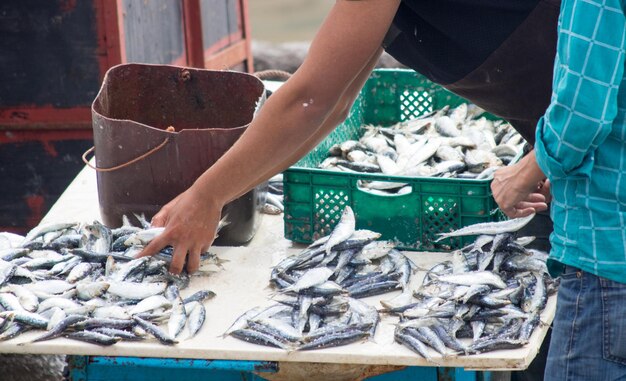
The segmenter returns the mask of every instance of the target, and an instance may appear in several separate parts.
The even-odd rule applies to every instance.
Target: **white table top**
[[[196,337],[173,346],[165,346],[154,340],[139,342],[122,342],[106,347],[60,338],[49,341],[20,345],[41,333],[30,332],[8,341],[0,343],[0,353],[22,353],[149,357],[271,361],[288,362],[311,362],[378,365],[463,367],[468,369],[503,370],[525,369],[535,356],[554,316],[557,297],[551,297],[540,319],[544,322],[532,335],[529,343],[525,347],[513,350],[502,350],[477,355],[442,358],[432,350],[434,362],[428,362],[405,347],[393,342],[393,329],[398,317],[383,316],[374,341],[313,351],[291,352],[247,343],[231,337],[219,337],[238,316],[254,306],[273,304],[268,298],[271,291],[268,287],[271,267],[284,257],[302,251],[302,246],[294,245],[284,238],[282,216],[264,215],[262,223],[255,237],[246,247],[213,247],[211,251],[217,253],[220,258],[229,260],[223,270],[208,277],[193,277],[189,287],[181,292],[185,297],[199,289],[211,289],[218,295],[205,303],[207,315],[205,325]],[[76,178],[46,216],[41,223],[77,221],[91,222],[99,217],[95,171],[85,168]],[[448,258],[448,254],[438,253],[404,252],[407,256],[421,266],[426,267]],[[390,299],[399,293],[395,292],[363,299],[379,308],[379,299]],[[424,274],[419,272],[413,276],[412,282],[420,282]]]

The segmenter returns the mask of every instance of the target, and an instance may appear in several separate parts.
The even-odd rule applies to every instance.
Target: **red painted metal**
[[[55,129],[60,128],[83,129],[91,129],[91,109],[87,106],[77,107],[66,109],[55,108],[53,105],[41,106],[33,106],[26,105],[18,107],[13,107],[9,109],[0,109],[0,130],[13,129]]]
[[[237,0],[236,5],[237,13],[238,31],[224,37],[220,39],[208,48],[204,50],[204,67],[208,69],[219,69],[217,70],[229,69],[243,62],[245,65],[245,70],[250,73],[254,71],[253,66],[253,61],[251,49],[251,42],[249,36],[249,31],[248,4],[247,0]]]
[[[97,0],[93,2],[96,15],[96,31],[98,42],[96,51],[98,58],[100,73],[100,80],[102,80],[107,69],[113,65],[111,62],[111,55],[108,48],[107,42],[108,36],[107,37],[106,19],[105,14],[107,10],[105,6],[106,0]]]
[[[126,61],[126,52],[123,32],[124,28],[123,25],[122,0],[100,0],[102,5],[104,20],[105,43],[108,61],[108,68]]]
[[[205,60],[209,58],[214,54],[230,46],[234,43],[242,40],[242,35],[241,31],[233,33],[229,35],[224,36],[208,48],[204,50],[204,56]]]
[[[223,70],[228,69],[245,60],[246,54],[246,41],[240,41],[224,49],[218,53],[212,55],[206,59],[204,64],[205,68],[215,70]]]
[[[240,29],[246,45],[246,56],[245,60],[247,68],[247,72],[252,73],[254,72],[252,51],[251,46],[251,38],[250,25],[248,13],[248,0],[240,0],[239,4],[240,8],[240,14],[244,20],[240,25]]]
[[[46,146],[58,141],[79,140],[85,140],[92,139],[93,134],[91,130],[80,130],[78,131],[70,129],[57,129],[48,131],[36,130],[10,131],[4,131],[0,132],[0,144],[17,143],[36,141],[40,142]],[[49,154],[54,153],[54,149],[45,149]]]
[[[200,0],[183,0],[183,13],[185,29],[184,31],[186,56],[187,60],[187,66],[196,67],[200,68],[204,67],[203,50],[202,27]]]

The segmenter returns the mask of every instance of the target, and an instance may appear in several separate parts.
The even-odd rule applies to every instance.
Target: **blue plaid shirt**
[[[555,63],[551,104],[537,126],[535,150],[538,164],[552,183],[552,196],[551,215],[554,222],[554,231],[551,236],[552,248],[551,257],[558,261],[615,281],[626,283],[626,81],[624,69],[626,52],[626,20],[624,11],[626,0],[563,0],[559,20],[557,53]]]

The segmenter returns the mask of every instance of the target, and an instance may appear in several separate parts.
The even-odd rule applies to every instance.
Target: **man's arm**
[[[555,62],[555,70],[552,101],[545,115],[540,121],[537,129],[535,146],[537,161],[544,173],[551,179],[577,176],[589,176],[592,168],[594,151],[608,136],[617,113],[617,99],[619,86],[623,79],[626,44],[626,26],[622,1],[618,0],[607,0],[605,5],[570,0],[563,2],[562,9],[557,58]]]
[[[144,249],[141,255],[153,255],[166,245],[174,245],[174,256],[170,270],[176,273],[181,271],[186,257],[189,252],[187,269],[192,272],[198,268],[200,251],[212,243],[222,207],[228,202],[256,185],[260,179],[267,178],[304,153],[331,130],[333,125],[344,115],[332,117],[338,103],[357,94],[348,93],[360,82],[364,81],[364,72],[370,73],[372,60],[380,53],[380,46],[399,5],[400,0],[364,0],[356,1],[338,0],[312,43],[307,57],[301,66],[287,82],[269,98],[250,125],[235,144],[185,192],[169,205],[166,213],[160,213],[159,225],[166,226],[165,232]],[[339,115],[349,107],[341,106]]]

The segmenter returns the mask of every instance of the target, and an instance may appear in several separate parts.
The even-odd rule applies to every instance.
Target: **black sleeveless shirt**
[[[560,0],[403,0],[383,44],[386,51],[400,62],[422,74],[431,80],[468,99],[492,113],[508,120],[530,143],[534,142],[534,133],[537,121],[542,116],[550,101],[554,57],[556,50],[556,31]]]

